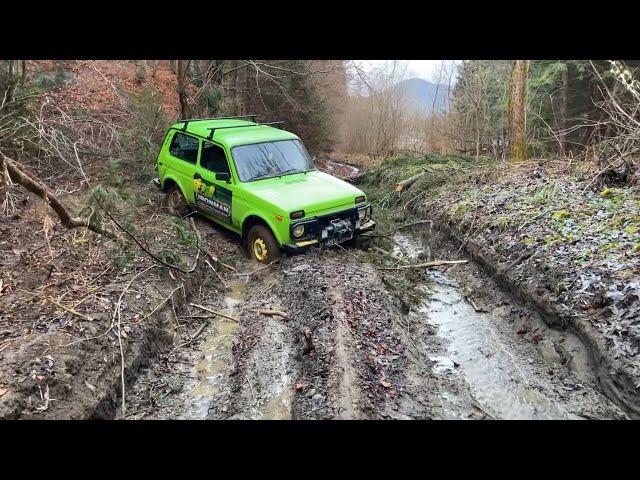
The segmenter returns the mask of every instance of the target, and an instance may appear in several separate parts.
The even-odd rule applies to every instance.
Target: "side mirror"
[[[224,172],[220,172],[215,174],[215,177],[217,181],[224,181],[228,183],[230,182],[230,173]]]

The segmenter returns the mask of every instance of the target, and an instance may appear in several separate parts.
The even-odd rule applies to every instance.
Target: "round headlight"
[[[358,216],[359,220],[363,220],[366,216],[367,212],[367,209],[365,208],[358,210]]]
[[[294,237],[297,238],[299,238],[303,236],[304,232],[304,225],[298,225],[294,227],[292,232]]]

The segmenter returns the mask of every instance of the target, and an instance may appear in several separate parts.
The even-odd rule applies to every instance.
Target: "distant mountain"
[[[423,79],[417,78],[412,78],[403,81],[397,84],[393,87],[397,92],[403,94],[407,108],[413,112],[430,113],[434,110],[440,112],[446,110],[448,102],[448,86],[441,84],[435,84]]]

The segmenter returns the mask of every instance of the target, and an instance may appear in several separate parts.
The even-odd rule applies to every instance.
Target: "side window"
[[[203,145],[200,162],[201,167],[216,173],[230,173],[224,150],[217,145],[207,142],[203,142]]]
[[[196,163],[199,142],[196,138],[180,133],[175,133],[172,140],[169,150],[171,155],[178,158],[194,164]]]

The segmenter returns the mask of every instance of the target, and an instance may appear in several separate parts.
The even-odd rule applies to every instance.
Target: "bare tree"
[[[356,62],[350,62],[350,71],[352,86],[356,93],[350,97],[346,113],[345,136],[345,145],[348,151],[361,153],[366,152],[374,156],[382,156],[393,155],[401,146],[406,133],[406,126],[405,92],[397,85],[406,77],[406,65],[395,61],[366,73],[364,68]]]
[[[190,115],[189,106],[186,90],[188,61],[186,60],[178,60],[177,71],[177,86],[181,108],[180,117],[182,119],[189,118]]]
[[[145,83],[147,79],[147,61],[145,60],[138,60],[138,70],[136,76],[136,80],[140,83]]]
[[[510,149],[510,161],[522,161],[526,159],[527,151],[526,108],[526,102],[528,71],[528,60],[515,60],[513,63],[510,85],[509,106],[508,110]]]

